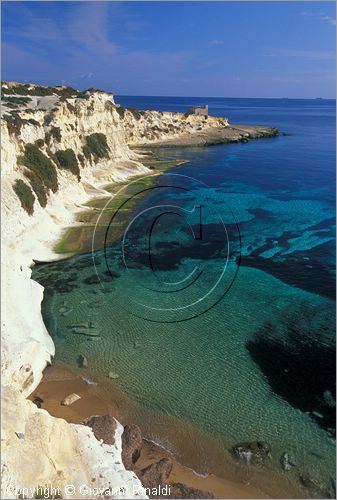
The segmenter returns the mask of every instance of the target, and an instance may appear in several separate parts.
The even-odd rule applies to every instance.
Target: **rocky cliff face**
[[[64,226],[72,222],[74,212],[92,196],[107,195],[101,187],[107,182],[124,180],[133,175],[149,172],[138,155],[130,149],[129,144],[149,143],[214,126],[226,126],[226,120],[159,112],[130,110],[117,106],[111,94],[95,92],[74,96],[61,89],[54,93],[31,86],[13,86],[4,84],[3,89],[9,96],[5,96],[1,126],[2,142],[2,221],[3,225],[2,280],[3,301],[2,350],[2,498],[16,498],[21,487],[35,488],[50,484],[61,489],[63,498],[68,498],[64,485],[73,484],[78,489],[81,484],[90,485],[95,477],[95,487],[125,488],[125,492],[115,497],[134,498],[134,485],[139,485],[139,479],[131,472],[125,470],[121,460],[121,425],[117,425],[114,445],[103,445],[98,442],[91,430],[84,426],[72,425],[51,416],[26,399],[39,383],[44,368],[54,354],[54,345],[46,330],[41,315],[42,287],[30,279],[33,260],[47,260],[55,257],[51,249]],[[100,495],[89,492],[85,497],[92,498]]]

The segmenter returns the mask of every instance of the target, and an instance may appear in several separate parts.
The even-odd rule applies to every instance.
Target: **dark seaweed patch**
[[[328,265],[324,263],[323,258],[330,254],[333,249],[333,244],[328,242],[306,251],[293,252],[281,261],[260,257],[259,253],[272,247],[269,243],[247,256],[243,256],[241,263],[243,266],[252,267],[265,271],[286,283],[323,296],[335,300],[335,278]],[[278,239],[278,244],[287,250],[287,235],[282,239]]]
[[[267,378],[273,392],[279,395],[293,406],[303,411],[310,412],[310,416],[322,427],[335,435],[335,345],[331,342],[325,342],[328,327],[326,323],[310,328],[310,317],[308,318],[305,335],[299,328],[304,328],[304,324],[298,323],[290,318],[286,318],[285,322],[286,334],[281,336],[275,334],[276,326],[268,323],[258,332],[254,339],[248,341],[246,346],[252,358]],[[328,310],[325,312],[329,321]]]
[[[95,284],[100,284],[101,281],[99,277],[95,274],[94,274],[82,280],[82,283],[89,285]]]

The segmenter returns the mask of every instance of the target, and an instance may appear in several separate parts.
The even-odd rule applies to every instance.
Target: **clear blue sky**
[[[199,96],[335,98],[335,51],[336,11],[334,2],[144,2],[7,2],[2,2],[3,79],[47,84],[67,84],[81,89],[93,86],[111,91],[116,94]]]

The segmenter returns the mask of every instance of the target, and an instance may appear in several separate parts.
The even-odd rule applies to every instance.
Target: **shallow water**
[[[116,384],[139,404],[140,413],[151,410],[152,434],[182,456],[181,435],[165,429],[165,418],[175,417],[210,436],[226,451],[238,442],[260,439],[271,443],[273,457],[266,467],[273,474],[283,474],[279,460],[285,450],[296,458],[296,465],[286,479],[297,483],[300,472],[319,478],[330,495],[335,453],[334,429],[335,395],[334,211],[335,101],[239,99],[208,99],[211,114],[226,114],[235,122],[273,125],[289,135],[246,143],[203,148],[179,148],[157,151],[161,158],[187,158],[191,162],[160,177],[145,196],[140,196],[137,213],[129,221],[123,210],[118,212],[107,229],[107,239],[115,224],[126,226],[126,233],[104,249],[60,262],[36,266],[32,276],[46,287],[43,315],[56,345],[56,361],[74,364],[79,353],[86,355],[92,372],[105,376],[111,371],[119,375]],[[190,464],[200,471],[220,473],[232,459],[224,452],[223,460],[211,445],[208,449],[197,447]],[[180,111],[200,102],[178,98],[124,98],[118,100],[124,105]]]

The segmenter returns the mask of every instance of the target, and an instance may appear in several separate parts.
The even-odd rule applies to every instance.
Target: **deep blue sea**
[[[75,365],[77,353],[85,355],[93,372],[104,377],[111,369],[119,376],[114,383],[139,405],[143,416],[151,413],[151,426],[145,427],[152,438],[164,444],[184,460],[183,444],[197,431],[210,438],[210,445],[196,446],[189,464],[201,472],[220,472],[233,462],[228,450],[235,444],[244,441],[262,440],[271,443],[272,455],[268,470],[290,482],[298,482],[299,474],[308,474],[321,482],[328,492],[335,472],[335,147],[335,100],[148,97],[116,96],[116,102],[127,107],[184,112],[192,106],[208,103],[210,115],[227,116],[231,123],[268,125],[279,128],[279,137],[201,148],[161,148],[155,152],[160,159],[187,159],[187,163],[160,176],[139,202],[136,214],[125,225],[124,237],[92,255],[77,256],[62,262],[36,266],[33,277],[46,287],[43,311],[56,345],[56,360]],[[71,333],[71,325],[84,321],[92,322],[101,334],[96,339]],[[295,457],[296,465],[284,478],[279,459],[285,451]],[[188,437],[164,424],[170,420],[190,428]],[[55,287],[60,274],[74,286]],[[94,264],[101,282],[91,279],[95,272]],[[131,195],[138,193],[136,180]],[[112,221],[109,230],[118,222],[117,218]],[[62,314],[68,306],[70,314]]]

